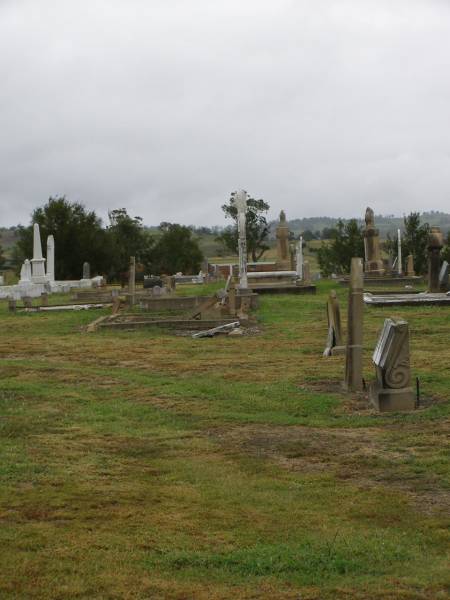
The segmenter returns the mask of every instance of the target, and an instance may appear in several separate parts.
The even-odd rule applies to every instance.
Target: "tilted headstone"
[[[411,385],[409,339],[409,329],[407,321],[395,321],[391,319],[386,319],[380,335],[372,358],[376,369],[376,383],[370,387],[370,398],[372,403],[380,412],[391,411],[404,411],[413,410],[417,404]]]
[[[349,391],[363,391],[362,369],[363,317],[364,306],[363,295],[363,262],[361,258],[352,258],[349,289],[347,331],[346,358],[344,388]]]
[[[337,300],[336,290],[331,290],[327,303],[328,333],[326,347],[324,351],[323,356],[327,357],[333,355],[345,353],[346,349],[342,341],[342,333],[339,301]]]

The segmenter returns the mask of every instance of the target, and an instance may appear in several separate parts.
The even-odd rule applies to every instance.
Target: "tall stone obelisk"
[[[55,282],[55,244],[53,235],[49,235],[47,238],[47,277],[50,282]]]
[[[45,272],[45,260],[42,254],[42,247],[39,226],[36,222],[33,227],[33,257],[31,261],[32,267],[32,283],[46,283],[48,279]]]
[[[243,190],[239,190],[235,195],[234,203],[237,209],[238,239],[239,261],[239,275],[240,283],[239,287],[242,289],[248,289],[247,266],[247,252],[246,229],[247,192]]]

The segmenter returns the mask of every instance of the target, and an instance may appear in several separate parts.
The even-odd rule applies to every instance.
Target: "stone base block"
[[[411,411],[416,408],[416,395],[411,387],[398,389],[388,389],[379,387],[377,384],[373,384],[370,388],[370,400],[374,407],[380,412],[388,412]]]

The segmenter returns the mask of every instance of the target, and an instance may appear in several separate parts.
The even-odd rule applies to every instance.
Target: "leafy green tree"
[[[261,199],[255,199],[251,197],[247,199],[246,226],[247,250],[253,262],[257,262],[269,247],[267,243],[270,231],[265,215],[270,208],[268,203]],[[234,225],[227,227],[216,239],[222,243],[231,253],[238,253],[238,238],[237,215],[237,209],[234,203],[234,199],[236,192],[233,192],[228,203],[221,207],[227,218],[233,219]]]
[[[134,256],[137,262],[142,262],[146,259],[153,245],[153,239],[144,228],[141,217],[131,217],[125,208],[122,208],[109,211],[110,226],[106,229],[110,264],[108,274],[111,279],[125,278],[125,274],[128,272],[130,256]]]
[[[349,273],[351,261],[352,257],[364,257],[364,247],[363,232],[356,219],[352,219],[345,223],[340,219],[335,228],[331,229],[328,234],[330,237],[331,241],[324,244],[318,251],[318,257],[319,265],[323,274],[328,277],[331,273],[341,274]]]
[[[3,269],[4,267],[5,262],[5,258],[3,253],[3,249],[0,243],[0,269]]]
[[[404,262],[406,262],[406,257],[411,253],[414,258],[414,269],[417,274],[426,274],[428,262],[427,245],[430,228],[428,223],[420,224],[420,213],[416,212],[411,212],[409,216],[404,217],[404,230],[402,236],[402,257]],[[398,244],[397,237],[389,234],[383,246],[393,260],[398,255]]]
[[[190,228],[179,224],[161,223],[160,228],[160,235],[155,244],[149,251],[144,262],[148,274],[174,274],[178,272],[182,272],[186,274],[194,274],[199,272],[203,256],[196,239],[192,237],[192,232]]]
[[[82,275],[82,265],[87,260],[91,266],[91,273],[104,273],[108,266],[108,255],[106,235],[99,218],[94,211],[88,211],[81,203],[71,203],[64,197],[50,197],[47,203],[43,206],[35,209],[32,214],[31,223],[28,227],[18,226],[18,240],[13,255],[17,269],[25,258],[32,258],[33,252],[33,223],[39,223],[44,256],[46,251],[46,240],[48,235],[53,234],[55,239],[55,274],[57,279],[79,279]]]

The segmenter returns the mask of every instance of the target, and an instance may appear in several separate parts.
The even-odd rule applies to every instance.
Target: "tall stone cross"
[[[247,266],[247,251],[246,228],[247,193],[245,190],[239,190],[235,195],[234,202],[237,209],[238,238],[239,260],[239,269],[240,289],[248,289]]]

